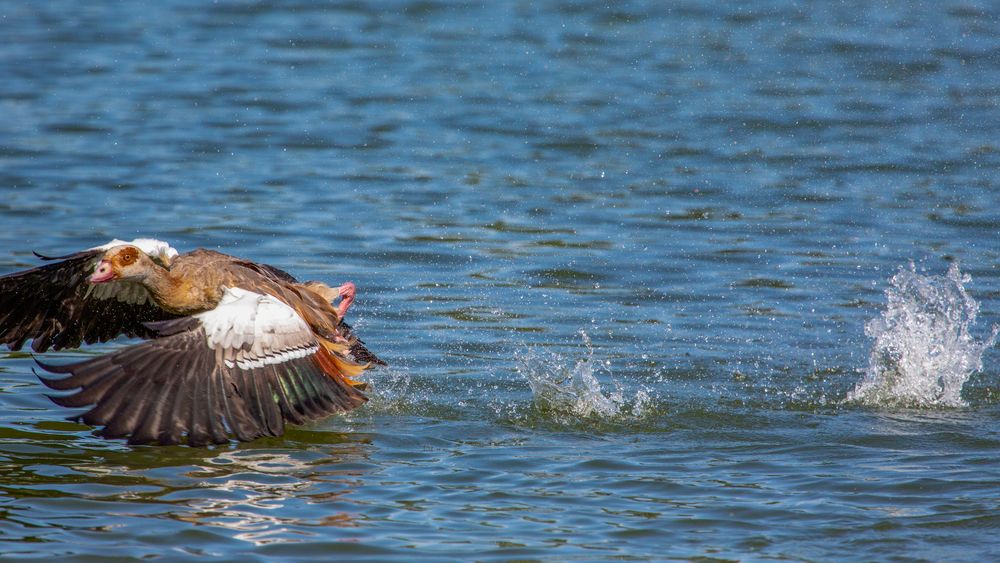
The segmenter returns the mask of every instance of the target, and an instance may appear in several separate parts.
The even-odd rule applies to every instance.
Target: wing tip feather
[[[57,391],[66,391],[78,387],[77,385],[67,384],[72,378],[72,376],[64,378],[51,378],[45,377],[39,374],[32,368],[34,375],[38,378],[40,382],[48,388]],[[53,399],[54,402],[59,403]]]
[[[80,407],[81,405],[76,404],[71,400],[77,395],[61,395],[45,394],[46,397],[58,406],[68,408]],[[77,418],[78,420],[81,416],[77,416],[73,417],[67,417],[70,419]]]

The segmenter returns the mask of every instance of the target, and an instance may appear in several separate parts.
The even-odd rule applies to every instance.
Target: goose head
[[[91,283],[103,283],[118,280],[125,280],[140,281],[148,276],[155,264],[152,259],[138,248],[130,245],[122,245],[107,250],[98,263],[89,279]]]

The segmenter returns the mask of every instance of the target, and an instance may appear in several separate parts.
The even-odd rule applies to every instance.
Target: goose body
[[[328,415],[350,411],[367,401],[354,378],[373,365],[384,365],[353,333],[343,318],[354,299],[355,287],[349,282],[334,289],[320,282],[300,282],[282,270],[202,248],[181,255],[166,243],[149,239],[118,241],[57,258],[38,256],[51,263],[0,277],[0,342],[17,351],[30,339],[32,349],[39,353],[114,339],[121,334],[146,340],[93,359],[67,365],[38,364],[47,371],[68,377],[39,379],[50,388],[74,393],[51,397],[59,406],[92,408],[73,418],[98,427],[105,438],[127,438],[130,443],[191,444],[226,443],[232,436],[242,441],[283,434],[285,422],[299,424]]]

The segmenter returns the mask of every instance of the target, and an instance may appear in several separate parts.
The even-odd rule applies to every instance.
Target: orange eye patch
[[[131,264],[137,260],[138,256],[136,250],[132,248],[126,248],[119,254],[119,258],[122,264],[127,265]]]

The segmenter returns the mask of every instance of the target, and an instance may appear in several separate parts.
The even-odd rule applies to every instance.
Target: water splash
[[[886,290],[887,306],[881,316],[866,323],[865,331],[874,341],[865,375],[847,396],[847,401],[874,406],[893,407],[966,406],[960,395],[963,385],[973,372],[982,369],[982,353],[995,343],[999,327],[994,326],[991,335],[983,341],[977,341],[969,332],[979,312],[978,303],[968,295],[964,286],[971,278],[961,274],[957,263],[952,263],[945,276],[924,276],[917,273],[911,262],[908,268],[901,268],[890,280],[891,286]]]
[[[531,389],[535,406],[544,412],[553,414],[564,423],[587,417],[608,420],[637,419],[643,416],[652,400],[645,389],[639,389],[630,399],[618,382],[614,380],[614,390],[604,392],[595,373],[607,368],[594,360],[594,352],[589,336],[583,331],[579,331],[588,352],[585,357],[573,361],[555,353],[542,354],[533,349],[524,354],[517,354],[517,370],[528,382]]]

